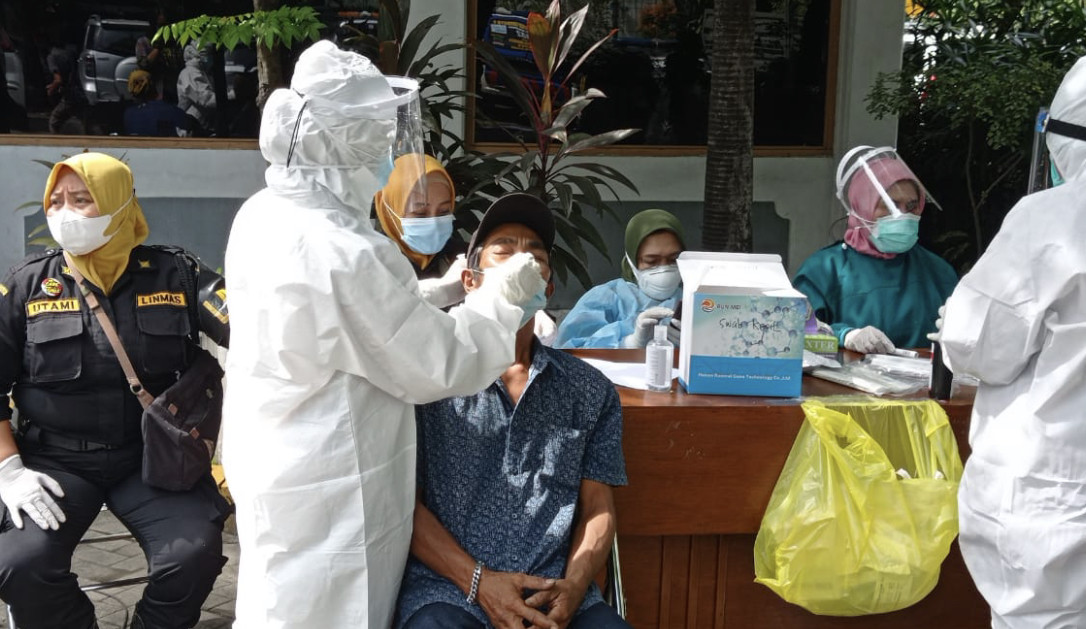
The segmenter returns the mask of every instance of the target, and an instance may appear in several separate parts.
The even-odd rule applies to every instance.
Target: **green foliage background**
[[[1048,105],[1063,75],[1086,50],[1086,14],[1082,0],[926,0],[917,3],[923,11],[908,22],[901,72],[880,75],[868,96],[869,110],[877,116],[899,115],[899,151],[944,210],[940,212],[925,212],[921,237],[963,273],[969,269],[999,228],[1006,213],[1026,193],[1035,117],[1040,107]]]

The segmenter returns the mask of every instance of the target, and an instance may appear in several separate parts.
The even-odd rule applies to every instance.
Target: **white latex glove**
[[[832,336],[836,336],[831,325],[820,320],[816,319],[817,331],[818,334],[823,334]]]
[[[20,511],[24,511],[41,529],[57,530],[66,519],[65,515],[49,493],[61,498],[64,494],[62,488],[54,479],[47,475],[27,469],[23,466],[20,455],[15,454],[0,462],[0,498],[7,508],[16,527],[23,529],[23,519]]]
[[[938,317],[935,322],[936,331],[925,335],[928,339],[934,342],[941,342],[941,334],[944,322],[946,308],[945,304],[938,308]]]
[[[544,346],[551,347],[557,335],[557,327],[554,321],[542,310],[538,310],[534,318],[534,334]]]
[[[439,278],[428,278],[419,281],[420,294],[425,301],[438,308],[444,308],[456,304],[463,300],[465,293],[462,282],[462,271],[467,268],[466,257],[462,254],[457,256],[446,272]]]
[[[481,298],[485,296],[502,299],[515,306],[522,307],[527,304],[539,293],[545,290],[547,283],[542,277],[540,265],[529,252],[520,252],[509,257],[507,261],[499,265],[485,270],[485,277],[477,292]]]
[[[633,332],[623,339],[623,348],[643,348],[653,337],[654,329],[662,319],[674,316],[674,311],[669,308],[659,306],[649,308],[639,314],[636,319]]]
[[[865,327],[851,330],[844,336],[844,345],[846,349],[862,353],[877,353],[888,354],[894,351],[895,346],[883,332],[874,326]]]

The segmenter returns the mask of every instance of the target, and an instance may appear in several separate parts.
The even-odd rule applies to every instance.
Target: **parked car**
[[[151,34],[150,22],[137,20],[105,19],[95,15],[87,20],[83,50],[77,61],[77,73],[88,102],[92,106],[101,102],[119,102],[132,99],[127,89],[127,77],[138,67],[135,55],[135,44],[140,37]]]

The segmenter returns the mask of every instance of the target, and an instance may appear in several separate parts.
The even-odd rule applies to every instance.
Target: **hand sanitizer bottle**
[[[654,338],[646,345],[645,352],[646,383],[649,390],[660,392],[670,392],[672,385],[672,375],[674,347],[667,337],[667,325],[657,325],[654,329]]]

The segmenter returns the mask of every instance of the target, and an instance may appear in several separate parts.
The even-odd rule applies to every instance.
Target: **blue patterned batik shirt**
[[[527,385],[515,407],[501,379],[476,395],[447,399],[417,407],[419,496],[465,551],[490,569],[562,579],[570,550],[581,481],[587,479],[614,486],[627,483],[622,448],[621,405],[613,384],[597,370],[573,356],[535,343]],[[401,587],[395,626],[400,628],[417,610],[430,603],[443,602],[462,607],[484,623],[488,622],[480,605],[467,605],[463,591],[411,557]],[[579,611],[603,600],[594,582]]]

